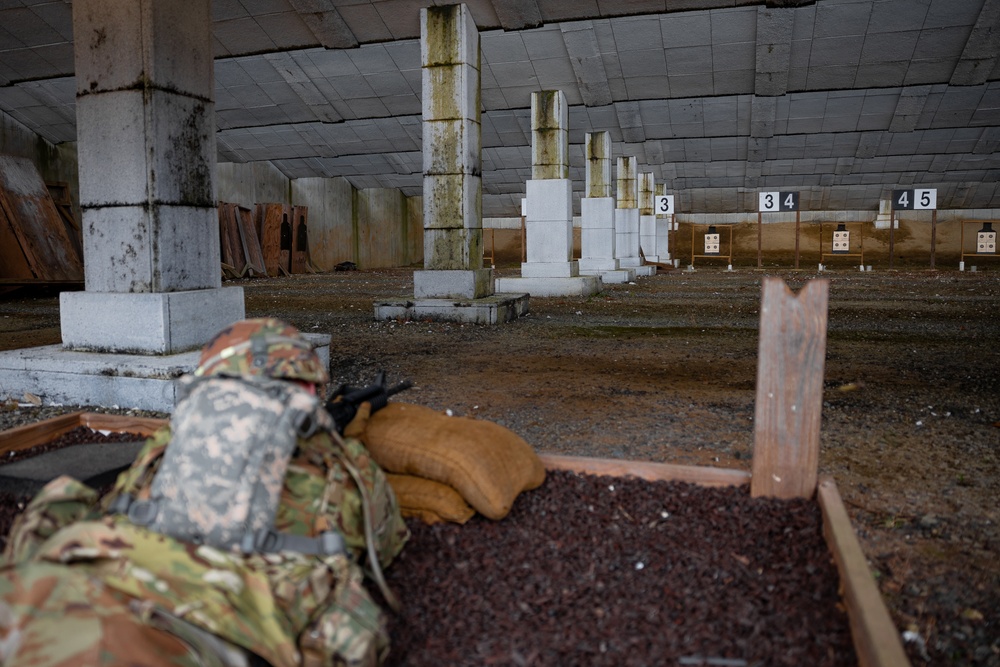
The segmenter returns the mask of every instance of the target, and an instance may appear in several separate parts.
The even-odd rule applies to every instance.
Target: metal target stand
[[[721,253],[721,247],[719,253],[715,253],[695,254],[695,232],[696,228],[719,229],[717,225],[698,224],[692,223],[691,226],[691,263],[690,265],[693,269],[696,258],[711,259],[728,259],[727,264],[730,270],[732,266],[733,248],[733,224],[722,225],[728,230],[728,242],[726,246],[728,250],[728,254]]]
[[[820,265],[825,268],[825,261],[827,257],[844,258],[853,257],[860,258],[860,265],[864,271],[864,222],[820,222]],[[836,250],[835,239],[833,235],[838,231],[850,233],[850,230],[846,229],[848,225],[858,228],[859,241],[859,253],[850,253],[850,242],[848,239],[848,249],[846,252]],[[838,226],[831,235],[831,241],[829,253],[824,249],[824,243],[825,234],[824,230],[827,225],[836,225]],[[842,224],[845,228],[844,230],[838,229]]]

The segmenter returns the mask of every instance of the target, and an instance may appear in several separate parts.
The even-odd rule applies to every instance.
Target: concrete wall
[[[63,182],[68,183],[72,196],[76,218],[80,221],[79,200],[79,185],[76,143],[65,143],[57,146],[51,144],[0,110],[0,154],[11,155],[30,159],[36,166],[45,182]]]
[[[407,199],[399,190],[391,189],[372,188],[355,191],[355,218],[357,222],[357,263],[360,268],[382,268],[407,266],[413,263],[410,252],[412,231],[410,227],[411,216],[409,212]]]
[[[339,262],[352,261],[360,268],[382,268],[406,266],[423,262],[423,227],[421,198],[408,199],[396,189],[369,189],[357,190],[344,178],[310,178],[291,180],[292,204],[309,207],[310,255],[314,266],[320,271],[331,271]]]
[[[268,162],[242,163],[218,163],[216,171],[216,196],[219,201],[233,203],[252,209],[256,203],[277,203],[292,204],[290,181],[285,175]]]
[[[293,204],[309,207],[308,220],[310,255],[313,264],[319,271],[332,271],[336,264],[346,261],[356,262],[357,252],[353,214],[354,198],[354,188],[345,178],[304,178],[291,181]]]

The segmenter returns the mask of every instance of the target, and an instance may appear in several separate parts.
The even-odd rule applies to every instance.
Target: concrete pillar
[[[656,234],[656,218],[654,205],[655,189],[655,180],[653,172],[641,172],[638,179],[639,203],[640,216],[639,221],[639,228],[640,246],[644,257],[647,262],[658,263],[659,259]]]
[[[523,205],[525,222],[526,261],[522,263],[520,278],[497,278],[497,291],[524,291],[534,296],[589,296],[600,291],[602,283],[598,275],[580,275],[578,262],[573,259],[573,231],[572,184],[569,178],[568,109],[564,92],[550,91],[532,92],[532,178],[526,182],[526,197]]]
[[[580,273],[584,275],[601,274],[604,282],[614,282],[614,277],[605,274],[619,269],[618,261],[615,257],[614,199],[612,195],[612,151],[609,131],[585,134],[586,179],[584,196],[581,200],[581,257],[578,263]],[[626,281],[629,276],[623,276],[621,281]]]
[[[579,275],[578,264],[572,260],[573,245],[572,210],[572,185],[569,179],[568,136],[568,108],[563,91],[551,90],[532,93],[532,178],[526,184],[526,262],[522,264],[521,276],[532,278],[571,277]]]
[[[164,355],[198,348],[224,326],[244,317],[243,288],[222,288],[214,174],[216,161],[210,0],[176,3],[151,0],[77,0],[72,4],[73,18],[79,169],[85,267],[85,292],[62,292],[60,305],[62,344],[67,349]]]
[[[633,156],[624,156],[617,159],[617,197],[615,215],[615,224],[616,236],[615,255],[619,262],[621,268],[633,268],[641,266],[639,254],[639,224],[637,158]]]
[[[421,8],[423,171],[424,270],[414,273],[414,294],[416,298],[475,299],[493,295],[492,269],[483,269],[482,223],[480,72],[480,47],[478,30],[468,7],[464,4]]]
[[[892,207],[892,199],[881,199],[879,203],[879,212],[874,222],[875,229],[889,229],[891,225],[898,230],[898,214],[894,214]]]

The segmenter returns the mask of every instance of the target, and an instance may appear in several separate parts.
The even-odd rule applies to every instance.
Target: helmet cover
[[[224,376],[231,377],[264,376],[272,378],[303,381],[324,385],[329,379],[327,371],[312,346],[294,326],[275,318],[258,318],[242,320],[228,326],[215,335],[203,348],[195,376]]]

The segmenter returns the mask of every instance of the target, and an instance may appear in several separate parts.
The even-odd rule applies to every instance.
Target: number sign
[[[761,192],[759,195],[759,211],[764,212],[794,211],[798,210],[799,204],[799,192]]]
[[[674,195],[660,195],[655,197],[655,215],[670,215],[675,213],[674,205]]]
[[[916,189],[912,190],[893,190],[892,207],[895,210],[932,210],[937,208],[936,203],[936,189]]]

